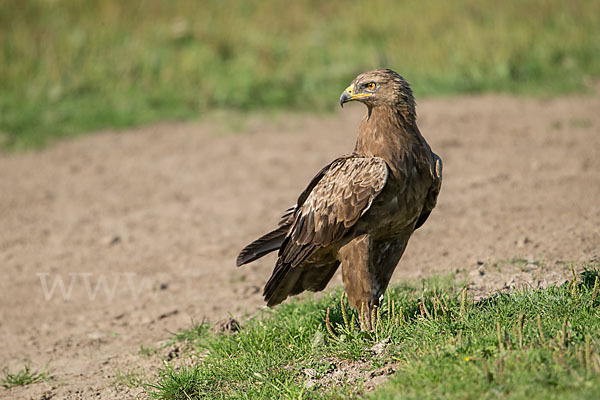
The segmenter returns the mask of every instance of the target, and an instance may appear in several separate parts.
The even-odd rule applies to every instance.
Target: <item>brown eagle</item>
[[[344,287],[351,305],[370,314],[384,292],[413,232],[424,223],[435,206],[442,179],[442,163],[440,157],[434,154],[417,127],[414,97],[409,84],[397,73],[388,69],[379,69],[359,74],[341,96],[340,105],[355,99],[367,105],[367,112],[361,122],[354,152],[336,159],[319,171],[299,197],[296,204],[285,212],[276,229],[257,239],[242,250],[237,259],[237,266],[241,266],[278,249],[278,259],[263,294],[268,306],[275,306],[290,296],[305,291],[320,291],[324,289],[341,263]]]

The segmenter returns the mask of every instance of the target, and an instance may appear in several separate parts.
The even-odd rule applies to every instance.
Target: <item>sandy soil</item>
[[[233,259],[241,247],[274,225],[282,211],[291,205],[314,173],[335,156],[351,150],[363,107],[355,104],[326,118],[286,115],[263,117],[212,117],[198,123],[162,124],[117,134],[105,132],[57,144],[41,152],[0,155],[0,263],[4,279],[0,280],[0,366],[15,371],[30,361],[33,368],[48,366],[54,377],[46,382],[0,391],[0,398],[49,399],[131,398],[139,392],[118,384],[117,374],[140,369],[150,374],[160,366],[159,358],[140,355],[140,345],[155,346],[175,332],[205,318],[213,322],[230,314],[239,319],[262,306],[261,289],[272,268],[273,256],[237,270]],[[564,97],[550,100],[528,100],[497,96],[471,97],[422,101],[418,108],[421,131],[444,161],[444,181],[437,209],[412,239],[394,277],[396,281],[458,271],[468,278],[475,296],[524,284],[543,285],[569,277],[571,262],[577,269],[600,260],[600,95]],[[59,286],[50,292],[58,278],[64,283],[65,295]],[[339,274],[331,285],[340,284]]]

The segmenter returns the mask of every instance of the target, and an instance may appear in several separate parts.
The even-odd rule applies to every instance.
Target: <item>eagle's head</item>
[[[340,98],[340,104],[343,108],[344,103],[355,100],[362,102],[370,109],[375,107],[384,106],[395,108],[404,113],[415,116],[415,104],[411,88],[404,78],[395,72],[389,69],[376,69],[358,75],[352,82],[349,87],[345,89]]]

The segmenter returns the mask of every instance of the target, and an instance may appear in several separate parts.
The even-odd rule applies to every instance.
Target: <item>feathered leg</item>
[[[378,290],[376,279],[376,271],[373,264],[372,253],[372,242],[369,234],[364,234],[353,239],[341,248],[337,254],[342,265],[343,282],[347,294],[349,303],[359,311],[360,315],[361,324],[361,328],[366,329],[372,329],[371,316],[378,305],[378,298],[377,294]]]
[[[375,323],[376,309],[379,305],[379,299],[385,291],[395,268],[406,247],[408,237],[402,237],[390,241],[380,242],[373,242],[367,233],[353,239],[341,248],[338,255],[342,265],[343,282],[350,304],[358,310],[365,329],[372,329]]]

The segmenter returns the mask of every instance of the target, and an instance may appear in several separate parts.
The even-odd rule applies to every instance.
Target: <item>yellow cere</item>
[[[351,97],[352,100],[359,98],[369,97],[372,96],[372,93],[360,93],[354,94],[354,90],[352,85],[348,87],[345,90]]]

